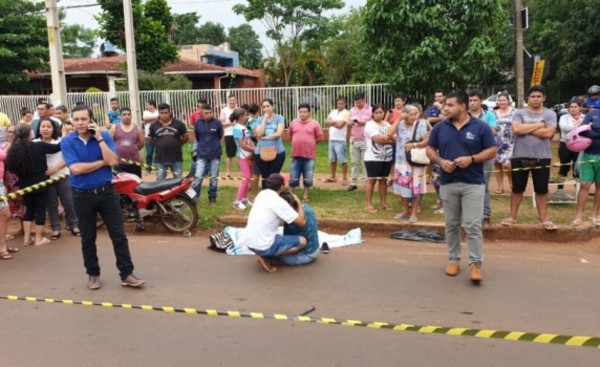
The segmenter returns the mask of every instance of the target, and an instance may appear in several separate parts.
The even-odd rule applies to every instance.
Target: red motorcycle
[[[192,188],[193,178],[186,178],[172,179],[156,182],[143,182],[138,176],[128,173],[117,173],[112,181],[115,186],[115,190],[119,196],[124,219],[137,222],[137,229],[144,229],[144,219],[159,220],[170,232],[190,235],[192,230],[197,225],[198,214],[194,200],[196,193]]]

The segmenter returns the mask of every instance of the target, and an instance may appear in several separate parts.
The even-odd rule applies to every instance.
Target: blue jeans
[[[196,149],[197,151],[198,142],[194,140],[192,148],[192,153],[190,165],[190,169],[189,176],[195,176],[196,170]]]
[[[268,249],[264,250],[259,250],[249,249],[255,252],[258,256],[267,257],[276,257],[280,256],[286,252],[291,248],[300,246],[300,237],[293,235],[285,235],[283,236],[277,235],[272,245]]]
[[[208,199],[216,199],[217,193],[218,178],[220,166],[220,158],[217,158],[210,160],[203,158],[196,158],[196,179],[193,184],[193,189],[196,191],[198,199],[200,197],[201,187],[203,180],[204,176],[210,174],[210,179],[208,195]]]
[[[440,186],[440,197],[443,203],[445,218],[446,229],[445,233],[449,259],[452,262],[459,262],[461,258],[461,223],[463,223],[465,231],[467,235],[467,245],[469,256],[468,265],[483,263],[483,243],[482,226],[484,202],[485,190],[485,185],[470,184],[462,183],[453,183],[451,184],[445,184]]]
[[[153,161],[154,151],[155,150],[154,145],[153,145],[150,143],[148,138],[147,137],[145,141],[146,159],[146,165],[151,166],[153,165]],[[149,167],[146,167],[146,169],[149,169]]]
[[[301,174],[303,178],[303,187],[313,187],[313,181],[315,165],[315,160],[306,158],[298,157],[292,157],[290,168],[290,180],[289,185],[291,188],[295,188],[299,186],[300,180]]]
[[[180,162],[167,162],[161,163],[155,162],[155,166],[157,169],[156,173],[157,181],[161,181],[166,179],[168,169],[170,169],[172,173],[174,178],[181,178],[182,176],[183,162],[179,161]]]

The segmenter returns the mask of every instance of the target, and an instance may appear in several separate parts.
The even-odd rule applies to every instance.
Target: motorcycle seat
[[[144,182],[139,185],[132,190],[137,194],[142,195],[147,195],[166,190],[178,185],[183,181],[183,178],[178,178],[176,179],[170,179],[161,181],[153,182]]]

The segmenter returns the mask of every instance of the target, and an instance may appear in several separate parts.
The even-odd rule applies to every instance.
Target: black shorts
[[[366,169],[368,178],[374,178],[383,179],[388,177],[390,173],[391,169],[393,165],[393,161],[386,162],[376,161],[366,161],[364,162]]]
[[[227,157],[230,158],[235,157],[237,152],[237,149],[234,138],[232,135],[226,135],[228,136],[224,136],[224,139]]]
[[[527,185],[529,174],[531,172],[535,194],[548,194],[548,185],[550,177],[550,167],[551,159],[512,158],[511,161],[512,192],[519,194],[524,192]],[[525,168],[529,166],[534,166],[530,169],[523,170],[520,168]]]

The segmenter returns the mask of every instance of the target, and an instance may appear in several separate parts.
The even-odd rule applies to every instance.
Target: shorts
[[[237,148],[236,146],[234,137],[231,135],[225,135],[224,138],[225,146],[226,150],[226,154],[228,158],[232,158],[236,156],[237,152]]]
[[[579,171],[579,177],[581,183],[592,183],[600,184],[600,155],[598,155],[583,153],[581,160]]]
[[[290,249],[294,247],[300,247],[300,237],[293,235],[285,235],[283,236],[277,235],[272,245],[268,249],[264,250],[257,250],[250,248],[250,249],[259,256],[266,257],[276,257],[282,255]]]
[[[290,179],[289,186],[292,188],[298,187],[300,182],[300,176],[302,175],[304,187],[312,187],[315,167],[315,159],[311,159],[299,157],[292,157],[290,168]]]
[[[329,161],[333,163],[337,163],[338,162],[342,164],[347,164],[346,149],[346,141],[334,140],[329,141],[328,151]]]
[[[393,165],[393,161],[384,162],[378,161],[366,161],[364,162],[366,169],[368,178],[387,179],[390,173],[391,169]]]
[[[0,181],[0,196],[6,196],[7,194],[7,190],[3,182],[4,181]],[[3,210],[10,207],[9,206],[8,201],[0,200],[0,210]]]
[[[526,188],[530,171],[533,180],[534,192],[543,195],[548,193],[548,185],[550,177],[550,167],[551,159],[523,158],[511,158],[511,164],[512,168],[511,175],[513,184],[512,191],[513,193],[520,194],[524,192]],[[524,161],[527,160],[532,160],[533,165],[535,168],[523,170],[514,170],[520,168],[525,168]],[[541,166],[544,168],[536,168]]]

